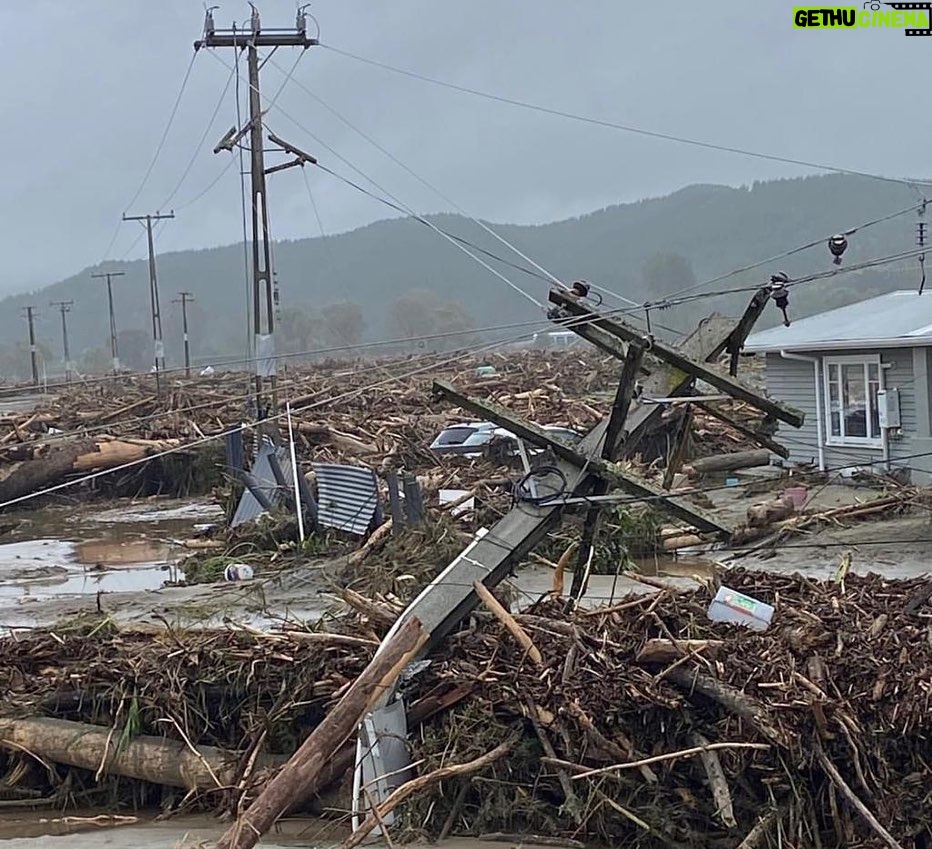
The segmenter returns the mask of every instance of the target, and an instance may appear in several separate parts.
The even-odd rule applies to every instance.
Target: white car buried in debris
[[[511,450],[517,452],[517,438],[515,434],[490,422],[466,422],[449,426],[442,431],[429,446],[431,450],[440,455],[456,455],[468,458],[475,458],[481,456],[490,444],[494,442],[505,441],[512,443]],[[569,428],[553,425],[545,425],[541,427],[554,437],[572,445],[580,441],[584,435]],[[542,449],[528,445],[529,453],[537,453]]]

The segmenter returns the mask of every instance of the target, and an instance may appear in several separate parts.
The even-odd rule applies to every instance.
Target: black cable
[[[861,177],[913,187],[917,185],[931,185],[927,182],[891,177],[835,166],[703,141],[582,115],[451,83],[364,57],[328,44],[319,45],[342,56],[398,74],[453,90],[505,104],[620,131],[697,147],[815,169]]]
[[[553,465],[544,465],[533,468],[527,472],[513,485],[513,503],[525,502],[534,505],[541,505],[547,502],[564,497],[569,487],[567,477],[561,469]],[[549,476],[556,476],[560,481],[560,488],[554,492],[549,492],[545,495],[534,495],[530,489],[530,481],[535,478],[545,478]]]

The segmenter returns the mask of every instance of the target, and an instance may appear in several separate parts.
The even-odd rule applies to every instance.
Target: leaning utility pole
[[[113,374],[117,374],[120,368],[118,355],[117,334],[113,301],[112,288],[112,277],[124,276],[126,272],[104,272],[106,273],[91,274],[91,278],[106,278],[108,296],[108,300],[110,327],[110,342]]]
[[[204,38],[194,43],[194,49],[228,47],[247,51],[250,97],[250,121],[242,128],[232,128],[214,149],[215,153],[224,150],[231,151],[249,132],[250,140],[252,203],[252,238],[253,322],[256,357],[256,396],[257,418],[264,418],[269,407],[277,407],[277,365],[274,342],[274,304],[266,184],[266,175],[283,168],[317,161],[308,155],[270,135],[270,139],[283,150],[298,157],[294,162],[265,170],[264,163],[262,113],[259,83],[259,48],[289,46],[306,49],[318,43],[317,38],[307,38],[306,16],[302,8],[297,11],[295,30],[274,29],[263,33],[258,11],[253,7],[249,31],[216,29],[211,9],[206,12]],[[267,404],[264,395],[264,381],[267,377],[271,392],[271,403]]]
[[[187,314],[187,302],[195,300],[193,294],[183,291],[179,293],[180,298],[173,300],[173,303],[180,303],[182,308],[183,330],[184,357],[185,367],[185,376],[189,378],[191,376],[190,369],[190,355],[188,325]]]
[[[174,213],[162,214],[158,212],[154,215],[127,216],[124,212],[123,221],[143,221],[147,231],[148,247],[151,309],[154,347],[154,360],[156,379],[157,396],[161,394],[160,370],[165,369],[160,309],[152,226],[152,222],[164,219],[174,219]]]
[[[60,309],[61,317],[64,361],[65,369],[65,377],[66,383],[70,383],[72,375],[72,365],[71,360],[66,316],[74,302],[72,299],[71,301],[54,301],[50,302],[50,306],[56,306]]]
[[[34,386],[39,386],[39,380],[37,358],[37,348],[34,325],[34,319],[36,307],[32,305],[24,307],[28,322],[29,341],[31,362],[32,380]]]

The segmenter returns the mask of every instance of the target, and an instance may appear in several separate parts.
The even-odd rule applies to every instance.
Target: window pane
[[[879,409],[877,395],[880,388],[879,367],[875,364],[868,365],[868,396],[871,431],[869,435],[873,438],[879,438],[881,434],[879,420]]]
[[[865,366],[861,364],[844,364],[842,370],[844,421],[844,432],[846,436],[863,438],[868,436],[867,427],[867,406],[865,372]]]
[[[835,364],[830,364],[828,368],[829,390],[829,397],[828,401],[831,435],[838,437],[842,436],[841,427],[841,407],[838,378],[838,366]]]

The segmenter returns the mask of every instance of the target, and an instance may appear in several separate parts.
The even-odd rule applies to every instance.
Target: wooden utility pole
[[[276,29],[263,32],[258,11],[253,7],[249,30],[216,30],[211,10],[206,12],[204,37],[194,43],[194,49],[228,47],[246,51],[249,79],[250,121],[242,128],[232,128],[214,149],[215,153],[224,150],[231,151],[248,133],[251,165],[253,321],[256,357],[256,375],[255,379],[257,418],[264,418],[269,408],[277,408],[277,365],[274,342],[274,316],[275,312],[266,186],[266,174],[315,159],[270,135],[270,139],[287,152],[297,156],[295,162],[265,170],[264,161],[262,111],[259,82],[259,49],[289,46],[306,49],[318,43],[316,39],[307,37],[306,14],[299,8],[294,30]],[[265,379],[269,384],[271,399],[265,399]]]
[[[113,374],[117,374],[120,368],[119,363],[116,325],[112,291],[112,278],[117,277],[124,276],[126,272],[104,272],[106,273],[91,274],[91,278],[106,278],[108,298],[109,317],[110,325],[110,342]]]
[[[162,214],[158,212],[154,215],[148,215],[131,216],[123,215],[123,221],[136,221],[143,222],[147,232],[148,246],[151,309],[154,349],[154,361],[156,380],[157,395],[161,395],[160,371],[165,368],[164,357],[164,345],[162,339],[162,331],[158,288],[152,226],[152,222],[164,219],[174,219],[174,213]]]
[[[30,350],[32,377],[32,382],[34,386],[39,386],[39,381],[37,359],[37,349],[34,325],[34,319],[36,307],[32,305],[24,307],[28,323],[29,342]]]
[[[173,300],[173,303],[180,303],[182,310],[185,375],[188,379],[191,375],[190,370],[190,357],[189,338],[187,314],[187,301],[195,301],[193,293],[183,291],[179,293],[179,298]]]
[[[54,301],[50,302],[50,306],[58,306],[61,316],[64,364],[65,366],[65,377],[66,383],[70,383],[72,375],[72,367],[68,335],[67,320],[66,316],[75,301],[71,300],[69,301]]]

